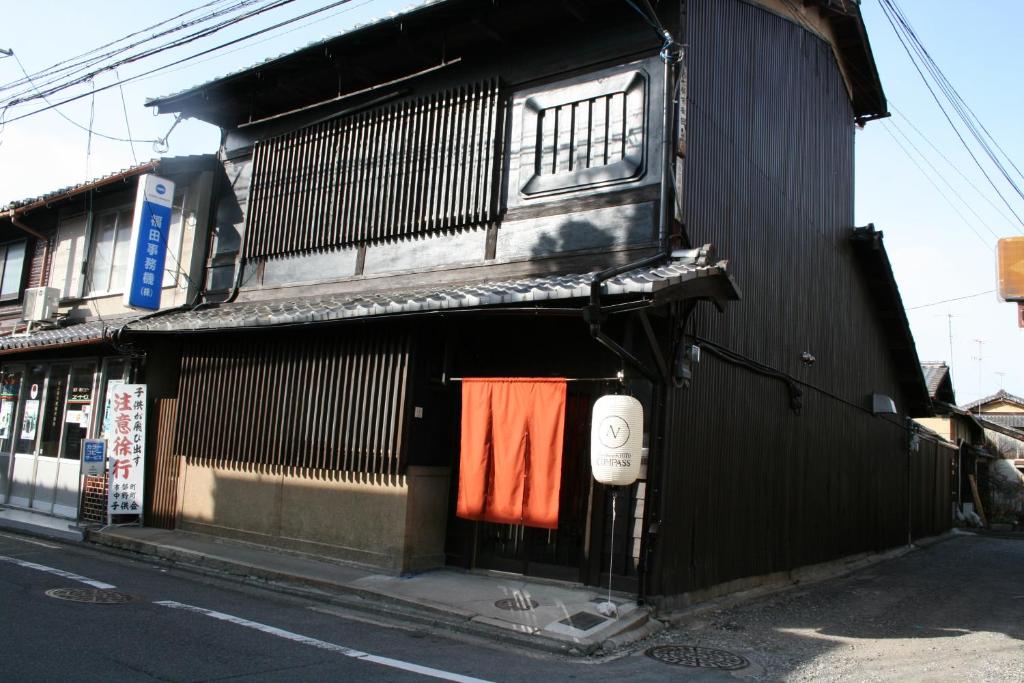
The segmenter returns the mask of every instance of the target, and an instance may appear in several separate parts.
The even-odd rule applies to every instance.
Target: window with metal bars
[[[321,122],[258,143],[254,150],[252,181],[243,256],[249,258],[395,239],[446,230],[482,226],[494,220],[497,214],[501,167],[497,151],[502,129],[498,81],[494,79],[465,85]]]
[[[288,335],[205,338],[187,342],[183,354],[176,432],[175,452],[198,462],[225,467],[250,466],[289,467],[393,475],[404,471],[403,435],[410,349],[409,334],[389,328],[352,330],[344,334]]]

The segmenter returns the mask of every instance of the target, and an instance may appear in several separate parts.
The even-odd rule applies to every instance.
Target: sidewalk
[[[141,527],[120,527],[86,531],[87,542],[167,561],[188,570],[240,579],[269,588],[323,599],[325,611],[333,606],[376,614],[409,623],[443,628],[558,654],[586,655],[611,650],[659,631],[663,625],[649,617],[648,609],[637,606],[632,596],[612,593],[619,615],[606,618],[597,611],[597,604],[605,601],[607,593],[595,587],[537,582],[518,575],[470,573],[454,569],[439,569],[412,576],[396,576],[312,556],[281,552],[252,544],[225,540],[198,534]],[[61,525],[66,533],[68,521],[6,508],[0,511],[0,527],[65,540],[78,540],[58,535]]]

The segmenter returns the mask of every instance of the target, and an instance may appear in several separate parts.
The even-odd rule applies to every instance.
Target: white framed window
[[[10,301],[17,300],[20,296],[23,277],[27,242],[24,240],[0,244],[0,301]]]
[[[131,205],[117,209],[96,213],[93,218],[85,291],[87,295],[122,292],[128,267],[132,222],[134,210]]]

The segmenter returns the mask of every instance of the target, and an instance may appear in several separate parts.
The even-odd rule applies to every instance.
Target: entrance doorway
[[[590,465],[590,422],[593,403],[606,389],[600,384],[577,383],[569,385],[566,401],[558,527],[551,530],[520,525],[468,521],[455,516],[459,476],[457,445],[450,490],[450,510],[446,546],[447,564],[471,569],[491,570],[590,585],[607,585],[610,558],[609,549],[615,553],[613,574],[617,590],[635,590],[646,483],[642,481],[619,491],[617,512],[613,525],[612,498],[609,489],[593,480]]]
[[[66,361],[14,363],[3,366],[0,383],[0,496],[10,505],[73,519],[78,515],[81,475],[80,465],[82,441],[98,431],[97,399],[100,365],[96,359],[75,359]],[[121,379],[122,359],[106,359],[104,368],[117,367],[116,377]]]

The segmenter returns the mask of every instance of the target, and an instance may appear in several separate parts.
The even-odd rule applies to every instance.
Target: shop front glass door
[[[63,428],[64,409],[67,393],[70,364],[53,364],[50,368],[44,396],[40,406],[38,425],[39,437],[34,485],[31,507],[46,512],[52,512],[56,493],[60,461],[60,445]]]
[[[76,362],[71,367],[67,390],[60,450],[53,513],[65,517],[73,517],[77,515],[80,485],[82,444],[85,439],[91,437],[91,427],[93,419],[94,407],[96,366],[96,362]]]
[[[0,502],[8,502],[11,480],[12,457],[15,438],[18,402],[24,370],[17,366],[6,366],[0,374]]]
[[[31,364],[25,368],[20,394],[19,408],[16,412],[13,430],[14,450],[10,488],[9,503],[21,507],[28,507],[32,504],[35,473],[36,445],[38,441],[41,407],[48,366],[44,364]]]

